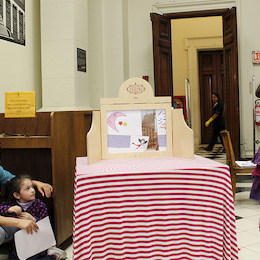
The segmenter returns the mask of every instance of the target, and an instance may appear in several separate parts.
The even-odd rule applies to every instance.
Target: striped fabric
[[[224,259],[231,260],[238,259],[238,253],[236,236],[234,206],[229,173],[227,166],[207,159],[196,156],[194,160],[178,159],[172,157],[147,159],[149,158],[117,160],[104,160],[88,166],[85,158],[78,158],[76,167],[74,213],[74,232],[73,239],[75,260],[84,260],[91,259],[100,260],[163,259],[167,260],[178,259],[202,260],[207,259]],[[181,160],[182,169],[179,165]]]

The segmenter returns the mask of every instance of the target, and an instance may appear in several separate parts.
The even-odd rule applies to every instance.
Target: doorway
[[[169,58],[169,51],[171,51],[171,20],[173,19],[197,17],[220,16],[222,17],[223,27],[223,62],[224,66],[223,89],[223,101],[225,108],[226,127],[230,132],[236,158],[240,158],[240,131],[239,108],[239,98],[238,75],[238,63],[237,40],[236,7],[229,9],[223,9],[178,13],[172,13],[161,15],[154,13],[151,14],[152,27],[153,31],[153,41],[154,63],[155,87],[155,92],[156,96],[165,95],[164,89],[169,89],[169,79],[172,79],[172,62]],[[173,85],[173,89],[172,98],[175,94]],[[198,111],[194,111],[194,113],[198,113]]]
[[[205,122],[212,116],[212,101],[211,99],[212,93],[216,92],[220,94],[220,99],[223,100],[223,95],[224,75],[223,54],[223,50],[219,50],[215,51],[200,51],[198,55],[199,59],[199,76],[200,98],[200,102],[201,124],[201,144],[207,144],[210,142],[212,131],[212,124],[208,127],[204,126]]]

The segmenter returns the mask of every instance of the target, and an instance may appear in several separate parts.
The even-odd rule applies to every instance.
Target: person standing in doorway
[[[224,110],[224,108],[223,104],[220,99],[220,97],[218,93],[213,93],[212,96],[213,105],[213,109],[212,116],[205,122],[205,126],[208,127],[212,122],[213,128],[213,130],[211,140],[209,144],[205,149],[207,151],[212,151],[212,150],[214,146],[217,142],[218,138],[219,137],[222,144],[223,146],[223,141],[220,132],[225,129],[225,122],[223,114]]]

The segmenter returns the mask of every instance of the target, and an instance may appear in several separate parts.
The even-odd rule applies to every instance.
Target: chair
[[[236,176],[239,175],[251,175],[252,171],[253,171],[254,167],[245,167],[241,168],[236,162],[231,139],[229,131],[225,130],[223,130],[220,132],[223,140],[224,147],[226,151],[227,166],[228,165],[229,166],[231,179],[233,195],[234,201],[235,199],[236,187],[237,185],[236,180]]]

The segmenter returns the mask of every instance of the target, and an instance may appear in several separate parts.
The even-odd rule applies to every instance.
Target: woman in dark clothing
[[[223,114],[224,109],[223,104],[220,99],[220,97],[218,93],[214,93],[212,94],[213,108],[213,114],[211,118],[207,121],[206,120],[205,125],[207,128],[212,121],[213,129],[213,131],[210,143],[209,144],[205,150],[210,151],[212,150],[214,146],[217,142],[217,138],[219,137],[221,141],[221,142],[223,146],[223,141],[220,132],[225,129],[225,122]]]

